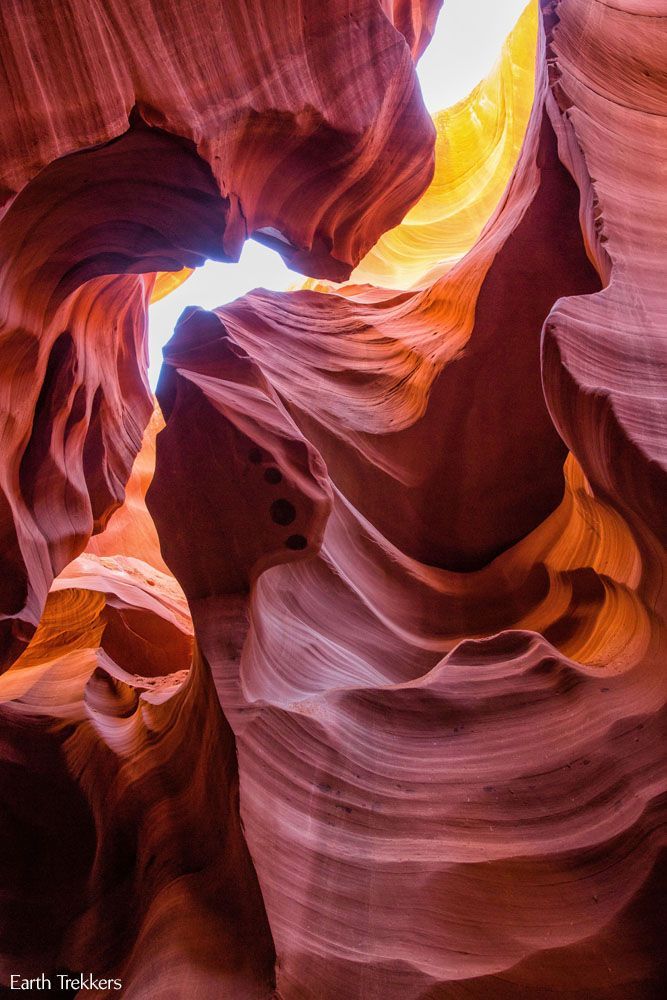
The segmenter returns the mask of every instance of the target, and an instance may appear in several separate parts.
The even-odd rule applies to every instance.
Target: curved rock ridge
[[[197,653],[192,661],[192,629],[182,593],[173,579],[133,558],[81,556],[54,585],[37,631],[27,650],[0,679],[0,710],[4,740],[2,793],[5,853],[2,868],[2,961],[0,979],[7,984],[12,973],[28,976],[68,969],[123,980],[123,997],[231,996],[255,1000],[272,995],[273,948],[256,879],[245,845],[238,814],[238,781],[233,737],[218,705],[207,668]],[[144,960],[146,955],[160,956],[158,965]]]
[[[388,226],[395,224],[426,187],[432,172],[432,126],[423,107],[406,40],[417,53],[431,36],[440,0],[333,0],[325,4],[309,0],[261,0],[198,4],[181,0],[138,0],[130,8],[121,0],[98,6],[83,2],[51,6],[32,0],[20,8],[4,5],[1,17],[6,91],[3,95],[5,149],[0,189],[7,202],[47,165],[64,155],[115,139],[125,131],[133,107],[148,124],[194,144],[199,157],[208,165],[229,210],[223,237],[224,253],[237,260],[244,238],[259,233],[299,270],[341,280]]]
[[[119,504],[152,407],[146,380],[146,310],[156,271],[158,296],[207,258],[233,261],[250,235],[276,246],[292,265],[313,274],[343,279],[384,229],[398,221],[427,185],[433,171],[433,127],[423,107],[407,43],[375,2],[304,4],[297,11],[288,4],[191,5],[140,0],[137,4],[4,5],[0,14],[4,67],[2,189],[5,211],[0,221],[2,328],[0,332],[0,540],[0,667],[20,654],[38,622],[52,580],[104,525]],[[417,49],[430,30],[439,4],[396,4],[396,14]]]
[[[281,998],[435,1000],[446,997],[539,997],[654,1000],[667,980],[661,937],[666,881],[667,801],[664,553],[654,513],[664,509],[658,466],[610,431],[603,390],[570,411],[582,391],[557,368],[552,344],[566,336],[590,375],[614,373],[619,392],[638,364],[659,384],[652,338],[643,352],[620,325],[595,340],[592,326],[580,356],[569,317],[583,317],[614,290],[617,266],[598,190],[603,169],[591,185],[584,148],[574,140],[575,105],[564,115],[558,46],[569,27],[568,69],[577,78],[576,20],[613,31],[618,10],[564,0],[557,26],[549,3],[542,10],[534,102],[519,158],[500,203],[469,254],[415,291],[356,285],[281,294],[258,291],[211,313],[189,309],[168,346],[158,394],[167,422],[157,441],[156,473],[147,496],[168,563],[185,589],[197,636],[237,742],[243,824],[275,944],[277,993]],[[627,29],[625,60],[649,41],[642,29],[633,44]],[[553,425],[568,416],[570,454]],[[613,368],[624,344],[630,349],[627,371]],[[640,308],[653,307],[647,282]],[[657,426],[646,445],[664,441]]]
[[[437,134],[435,175],[429,188],[397,228],[383,235],[352,273],[351,280],[358,283],[368,282],[390,288],[427,287],[441,274],[452,267],[472,248],[503,195],[520,153],[533,104],[538,14],[537,0],[533,0],[526,8],[504,44],[498,61],[487,77],[465,98],[456,104],[433,115]],[[305,287],[322,287],[311,280]]]
[[[164,420],[160,408],[156,405],[145,431],[140,450],[136,457],[125,491],[125,498],[122,506],[112,514],[103,532],[90,538],[85,551],[98,556],[129,556],[157,569],[166,575],[171,575],[162,555],[155,525],[146,507],[145,496],[155,471],[155,437],[164,426]],[[67,567],[60,576],[67,575]]]
[[[667,405],[666,392],[667,340],[664,335],[667,295],[663,278],[667,209],[662,198],[667,141],[667,86],[664,69],[667,23],[662,9],[651,1],[586,5],[566,1],[545,5],[549,29],[549,66],[553,84],[549,112],[560,141],[561,156],[576,176],[582,191],[582,225],[600,272],[609,276],[603,291],[593,296],[556,303],[544,333],[544,380],[547,399],[560,433],[584,463],[595,489],[648,522],[664,543],[667,538],[664,498],[667,494]]]
[[[381,6],[390,20],[404,36],[409,46],[414,58],[418,58],[427,46],[433,35],[438,14],[442,5],[442,0],[421,0],[420,4],[412,0],[381,0]]]
[[[284,400],[301,431],[323,453],[331,479],[351,503],[400,549],[421,561],[459,570],[479,568],[538,524],[556,507],[563,493],[562,466],[566,452],[547,411],[539,375],[540,329],[554,301],[562,295],[593,292],[600,287],[578,230],[578,190],[558,160],[553,134],[537,105],[518,169],[501,210],[469,256],[425,291],[399,294],[351,287],[344,294],[256,292],[216,311],[219,321],[202,313],[197,333],[189,332],[196,317],[187,319],[165,351],[166,370],[189,369],[208,374],[230,339],[253,358]],[[509,414],[505,433],[488,434],[497,413]]]
[[[121,272],[154,271],[178,261],[203,262],[203,253],[215,250],[226,209],[215,190],[209,171],[186,145],[161,132],[138,126],[108,145],[61,159],[44,170],[14,201],[0,223],[3,260],[0,275],[4,309],[0,351],[2,405],[0,409],[2,456],[0,467],[0,528],[3,539],[3,570],[0,590],[2,661],[9,662],[34,630],[53,577],[84,548],[92,532],[101,530],[119,503],[152,408],[146,377],[146,313],[153,277]]]
[[[259,290],[212,312],[189,307],[166,348],[156,411],[146,384],[145,308],[207,257],[232,261],[249,234],[278,247],[292,266],[335,281],[346,276],[383,230],[397,223],[432,176],[432,136],[412,67],[432,31],[438,4],[429,0],[162,2],[83,4],[20,4],[0,9],[7,49],[0,277],[0,554],[3,851],[0,866],[0,981],[67,968],[123,978],[123,997],[218,1000],[656,1000],[665,996],[664,903],[667,887],[667,706],[664,517],[664,258],[665,20],[655,0],[545,0],[525,13],[492,76],[443,119],[435,184],[407,221],[367,256],[359,275],[389,274],[388,287],[350,282],[280,294]],[[449,166],[440,154],[446,130],[455,140]]]
[[[160,435],[162,464],[157,467],[147,497],[150,512],[158,525],[181,523],[178,531],[160,533],[164,557],[189,597],[242,593],[257,576],[272,565],[300,559],[319,546],[331,504],[331,489],[321,457],[299,430],[259,366],[230,338],[221,338],[217,317],[200,310],[185,311],[178,326],[182,334],[173,351],[203,358],[199,371],[191,363],[188,371],[164,369],[160,382],[160,403],[168,425]],[[192,498],[193,467],[189,462],[207,454],[207,465],[199,470],[204,507],[212,517],[198,517],[198,505]],[[196,522],[201,548],[184,545],[184,533],[193,530]],[[213,336],[218,350],[213,359],[208,340]],[[212,439],[212,428],[221,427],[222,434]],[[222,377],[211,377],[211,369]]]
[[[595,498],[572,457],[568,458],[566,497],[546,522],[479,572],[462,574],[425,566],[390,544],[336,489],[318,556],[275,566],[257,578],[246,613],[243,595],[226,593],[228,576],[202,594],[184,577],[197,635],[209,661],[224,710],[235,731],[240,770],[242,818],[276,944],[279,995],[434,997],[462,982],[478,997],[530,995],[535,986],[566,996],[605,982],[598,996],[651,995],[664,973],[653,943],[659,933],[660,859],[665,843],[665,735],[667,684],[660,664],[665,641],[661,549],[639,523],[632,530],[612,508]],[[175,529],[153,498],[172,483],[161,454],[175,445],[168,429],[158,440],[158,467],[148,500],[164,536]],[[221,463],[228,463],[229,410],[222,419],[207,411],[210,441]],[[205,523],[204,538],[218,522],[218,503],[209,512],[194,509],[183,527]],[[287,471],[265,440],[261,469]],[[219,381],[208,376],[197,383],[206,399],[214,399]],[[284,484],[267,482],[264,517]],[[580,951],[587,961],[583,980],[571,967]]]

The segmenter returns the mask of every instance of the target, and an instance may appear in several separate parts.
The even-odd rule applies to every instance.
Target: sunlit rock
[[[544,0],[527,8],[488,78],[462,103],[436,115],[435,175],[431,185],[433,131],[421,103],[412,65],[432,34],[438,4],[422,2],[188,5],[140,3],[44,9],[7,33],[13,96],[5,101],[7,211],[0,224],[4,332],[0,338],[3,672],[0,678],[4,852],[0,875],[0,980],[68,968],[121,977],[124,996],[245,1000],[654,1000],[666,991],[664,925],[667,776],[667,675],[665,671],[665,206],[667,25],[658,4]],[[289,294],[258,290],[212,311],[186,309],[167,347],[155,405],[146,385],[146,305],[175,289],[206,256],[231,261],[252,233],[314,280]]]

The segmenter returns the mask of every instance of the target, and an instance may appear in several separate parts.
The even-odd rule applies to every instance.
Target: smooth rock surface
[[[310,275],[343,279],[384,230],[398,222],[428,184],[433,171],[434,128],[422,104],[412,60],[430,35],[439,4],[433,0],[389,4],[384,12],[374,0],[305,4],[165,2],[48,4],[34,2],[3,5],[0,12],[1,80],[0,247],[0,448],[0,669],[19,655],[38,622],[52,580],[103,526],[119,503],[152,408],[146,381],[146,310],[155,272],[181,272],[212,259],[236,261],[245,239],[253,236],[278,248],[288,262]],[[396,14],[399,30],[385,16]]]
[[[614,286],[614,271],[590,222],[591,189],[582,152],[575,162],[556,72],[558,39],[586,5],[564,2],[555,31],[549,6],[543,10],[534,105],[515,171],[493,217],[468,255],[417,291],[403,293],[364,286],[320,287],[287,296],[259,291],[212,313],[189,312],[168,347],[159,396],[168,407],[148,502],[161,535],[175,547],[166,557],[188,594],[195,628],[238,743],[242,815],[276,948],[278,992],[287,997],[439,998],[444,997],[657,997],[665,983],[664,952],[659,943],[665,887],[666,797],[663,555],[652,514],[665,500],[651,484],[631,448],[601,449],[595,405],[576,413],[569,456],[551,421],[577,400],[554,367],[553,338]],[[239,356],[277,395],[300,435],[317,448],[317,483],[324,467],[333,502],[323,530],[310,520],[311,480],[289,498],[304,540],[303,559],[293,559],[284,530],[284,563],[275,565],[278,532],[270,526],[273,498],[281,497],[288,465],[266,435],[279,421],[257,403],[253,427],[244,411],[214,405],[235,381]],[[253,532],[235,522],[234,546],[250,559],[234,583],[229,573],[240,561],[231,551],[220,566],[212,533],[226,531],[204,496],[190,492],[189,529],[179,534],[166,506],[172,488],[195,475],[183,463],[182,432],[190,438],[190,418],[200,425],[230,484],[248,483]],[[650,336],[625,369],[612,366],[627,337],[594,339],[591,325],[589,373],[606,359],[620,387],[640,364],[660,378]],[[609,479],[639,475],[632,489],[596,488],[603,462]],[[208,540],[203,549],[186,543],[197,524]],[[231,455],[227,443],[242,433],[250,438]]]
[[[0,689],[3,850],[0,871],[0,980],[66,967],[121,977],[129,1000],[659,1000],[667,990],[664,941],[667,827],[667,676],[665,672],[665,204],[667,23],[656,0],[546,0],[525,12],[493,73],[457,108],[438,116],[434,183],[401,223],[431,176],[433,130],[420,103],[412,64],[433,31],[436,2],[178,3],[108,4],[2,8],[10,43],[3,123],[6,212],[2,220],[0,375],[0,583],[5,647]],[[145,384],[146,303],[179,284],[206,255],[231,261],[253,231],[314,279],[289,294],[259,290],[214,311],[186,309],[166,350],[156,411]]]

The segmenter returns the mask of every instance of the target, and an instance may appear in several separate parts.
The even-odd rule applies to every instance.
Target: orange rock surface
[[[153,272],[180,271],[213,259],[235,261],[249,235],[277,247],[287,260],[312,275],[343,279],[386,228],[397,222],[425,188],[433,172],[433,127],[422,105],[411,58],[403,36],[373,1],[292,4],[211,2],[210,7],[160,0],[91,5],[84,0],[65,6],[34,1],[0,10],[4,75],[1,87],[3,156],[0,164],[2,337],[0,341],[2,466],[0,482],[0,533],[3,563],[0,586],[0,663],[11,662],[35,630],[52,578],[81,551],[119,503],[151,409],[146,380],[145,322]],[[428,36],[439,4],[427,1],[390,5],[416,52]]]
[[[115,1],[103,9],[77,3],[24,18],[5,63],[15,96],[5,107],[7,211],[0,225],[6,329],[0,338],[3,672],[0,679],[4,853],[0,873],[0,981],[64,968],[122,978],[123,996],[244,1000],[657,1000],[667,989],[664,937],[667,828],[667,681],[665,657],[665,204],[667,22],[655,0],[544,0],[527,8],[491,74],[460,105],[436,115],[435,175],[428,191],[433,137],[411,66],[432,33],[437,3],[226,4],[208,21],[192,5],[142,0],[130,10]],[[167,348],[154,411],[146,385],[145,310],[207,256],[230,260],[253,231],[314,280],[292,293],[257,291],[213,311],[186,309]],[[59,76],[47,74],[55,25],[69,44]]]

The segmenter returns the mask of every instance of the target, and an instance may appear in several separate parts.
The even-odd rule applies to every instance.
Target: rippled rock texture
[[[464,102],[429,121],[421,104],[412,63],[431,36],[437,3],[172,4],[2,8],[10,27],[3,129],[6,142],[0,355],[3,672],[1,679],[3,821],[0,980],[68,967],[123,978],[124,996],[245,1000],[656,999],[667,991],[664,932],[667,826],[667,676],[665,672],[665,204],[667,24],[658,4],[562,0],[529,7],[506,44],[499,67]],[[285,295],[259,290],[212,312],[186,309],[166,350],[154,416],[146,383],[145,309],[207,255],[231,261],[251,233],[276,247],[312,280]]]
[[[152,272],[195,266],[206,258],[235,261],[247,236],[256,235],[310,275],[344,278],[386,228],[397,222],[425,188],[433,172],[433,126],[423,108],[406,40],[373,0],[326,3],[188,3],[141,0],[137,4],[5,4],[0,13],[4,68],[1,251],[0,294],[3,304],[2,369],[2,477],[0,491],[2,657],[12,659],[35,628],[52,578],[81,550],[118,504],[152,407],[146,384],[145,317]],[[427,36],[437,4],[396,4],[401,24],[417,48]]]

